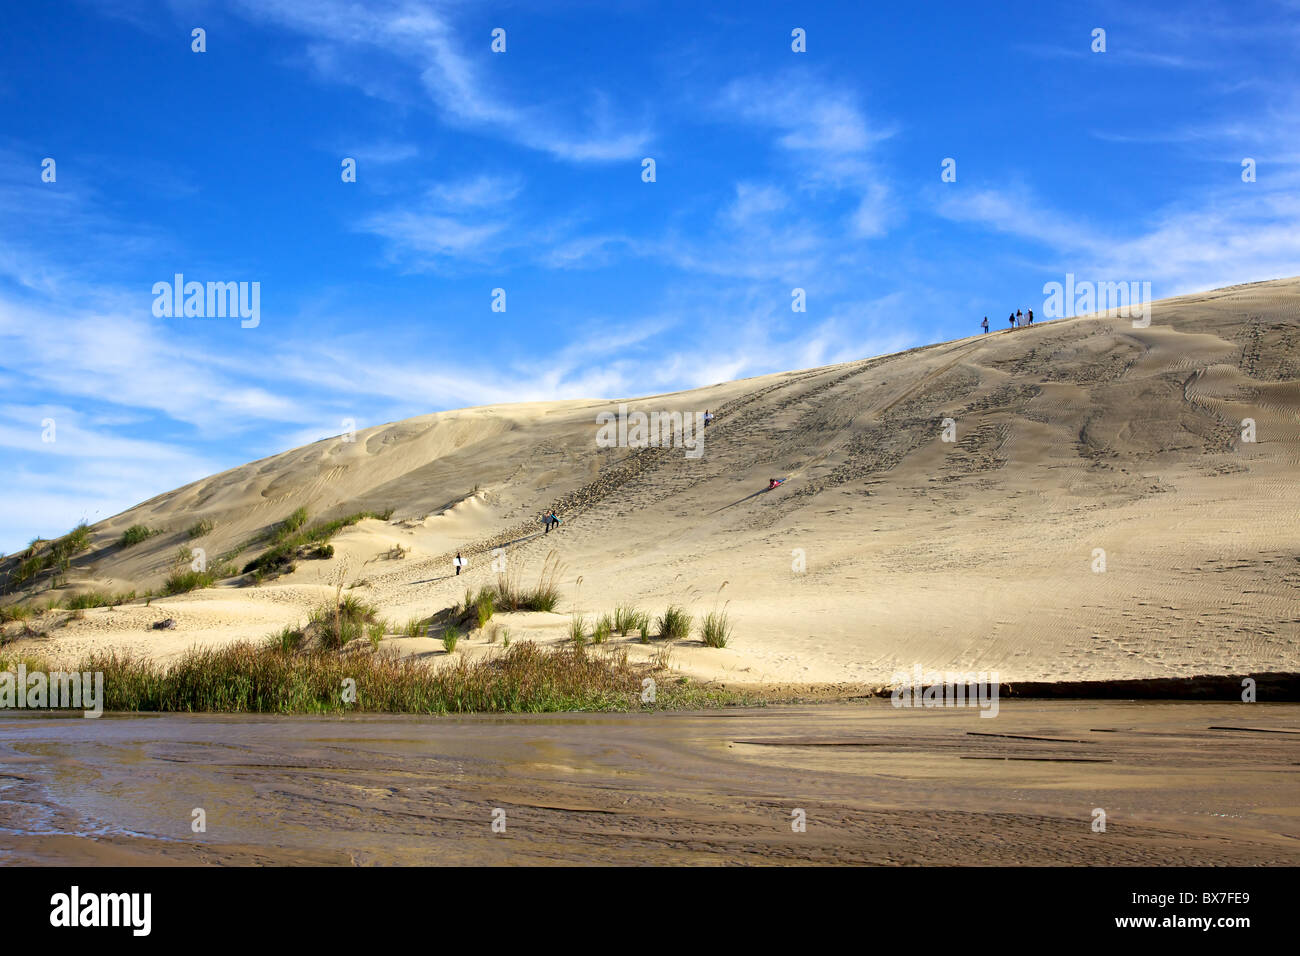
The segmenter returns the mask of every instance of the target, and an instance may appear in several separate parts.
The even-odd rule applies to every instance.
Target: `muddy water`
[[[10,863],[345,863],[448,864],[564,863],[1143,864],[1300,864],[1300,705],[1004,701],[997,719],[980,719],[976,710],[898,710],[879,702],[684,714],[433,718],[401,717],[291,718],[200,716],[9,717],[0,721],[0,851]],[[206,812],[206,832],[192,831],[195,807]],[[1092,830],[1096,808],[1106,811],[1106,832]],[[806,830],[795,831],[796,811],[804,811]]]

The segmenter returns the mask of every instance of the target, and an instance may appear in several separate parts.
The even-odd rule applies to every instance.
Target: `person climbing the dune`
[[[713,422],[714,416],[710,410],[706,409],[705,413],[704,411],[703,422],[704,426],[707,427]]]
[[[1027,326],[1032,328],[1034,320],[1034,314],[1031,308],[1027,313]]]
[[[461,573],[462,568],[464,565],[464,559],[458,551],[454,560],[455,572],[457,576]]]
[[[553,527],[558,527],[560,520],[552,509],[543,519],[547,534],[549,534]]]
[[[781,478],[770,478],[769,485],[767,490],[771,490],[777,487],[782,484],[785,479]]]
[[[1009,315],[1009,324],[1012,330],[1015,326],[1015,317],[1014,313]]]

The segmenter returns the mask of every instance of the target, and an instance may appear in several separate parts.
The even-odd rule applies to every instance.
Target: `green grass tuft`
[[[594,652],[568,647],[544,649],[525,641],[484,659],[422,660],[385,651],[337,653],[316,648],[292,650],[302,642],[291,628],[269,641],[190,649],[177,660],[164,664],[118,652],[99,653],[77,662],[76,670],[104,673],[105,710],[119,712],[329,713],[356,711],[427,714],[640,711],[648,707],[640,699],[643,678],[657,672],[652,665],[630,663],[625,652]],[[703,708],[756,702],[733,692],[705,689],[688,681],[661,679],[654,709]],[[356,682],[356,702],[343,701],[341,689],[346,679]],[[14,670],[20,658],[0,652],[0,670]],[[47,662],[28,660],[29,672],[51,670]]]
[[[631,632],[649,624],[649,615],[631,605],[620,605],[615,608],[612,627],[624,636]]]
[[[121,548],[130,547],[146,540],[151,537],[163,534],[162,530],[153,528],[140,524],[134,524],[125,530],[119,539],[118,543]]]
[[[95,591],[91,591],[75,595],[68,599],[66,607],[70,610],[78,610],[102,607],[113,607],[136,599],[136,591],[117,594]]]
[[[726,647],[731,636],[732,629],[728,616],[724,610],[714,610],[706,614],[701,624],[701,637],[704,644],[709,647],[720,648]]]
[[[33,612],[29,606],[14,604],[9,605],[0,606],[0,624],[19,621],[25,621],[29,619]]]
[[[446,628],[442,638],[442,642],[445,652],[448,654],[454,653],[460,638],[459,630],[453,625]]]
[[[569,640],[575,647],[582,647],[586,642],[586,626],[585,619],[582,615],[576,614],[572,614],[569,628]]]
[[[673,604],[667,608],[662,616],[657,619],[656,626],[660,637],[667,640],[678,640],[686,638],[690,632],[692,620],[691,615],[683,608]]]
[[[359,512],[325,522],[315,524],[308,528],[304,527],[307,516],[306,508],[299,508],[276,527],[270,548],[244,566],[243,573],[253,575],[256,580],[288,572],[294,565],[295,559],[304,556],[320,558],[332,557],[335,551],[328,542],[338,531],[368,518],[387,520],[393,512],[392,508],[380,513],[368,511]]]

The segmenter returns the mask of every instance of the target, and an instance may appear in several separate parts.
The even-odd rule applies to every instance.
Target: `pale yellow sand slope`
[[[683,603],[698,615],[723,600],[736,628],[731,648],[703,649],[694,638],[675,647],[673,663],[692,673],[742,682],[884,682],[896,668],[998,670],[1003,679],[1082,679],[1300,670],[1300,516],[1295,505],[1300,424],[1300,279],[1286,279],[1158,302],[1150,328],[1136,330],[1128,318],[1077,318],[820,369],[780,374],[633,401],[633,409],[717,411],[698,460],[677,449],[597,449],[595,416],[614,401],[574,401],[479,408],[428,415],[317,443],[228,471],[151,500],[94,527],[94,548],[74,563],[73,587],[157,589],[193,521],[209,516],[218,528],[199,543],[215,556],[259,535],[300,505],[319,518],[393,507],[391,522],[367,521],[338,535],[334,560],[300,561],[294,574],[260,587],[227,587],[87,614],[84,619],[50,626],[42,649],[71,655],[92,647],[125,646],[167,657],[194,643],[257,637],[301,618],[342,578],[395,621],[432,614],[493,577],[487,545],[535,534],[508,549],[530,579],[552,548],[565,564],[563,614],[502,619],[517,637],[561,639],[572,609],[592,615],[629,601],[658,614],[668,603]],[[169,531],[122,553],[114,540],[134,522]],[[554,504],[566,520],[559,532],[541,537],[537,516]],[[435,640],[392,638],[403,651],[433,654]],[[462,578],[453,577],[449,556],[459,547],[472,561]],[[755,495],[771,476],[794,476],[776,492]],[[1245,418],[1255,419],[1258,442],[1240,440]],[[940,440],[945,418],[955,420],[956,442]],[[150,621],[175,618],[175,630],[151,631]],[[385,556],[398,542],[411,550],[405,559]],[[1105,550],[1106,571],[1094,572],[1095,549]],[[806,572],[792,570],[796,548],[806,556]]]

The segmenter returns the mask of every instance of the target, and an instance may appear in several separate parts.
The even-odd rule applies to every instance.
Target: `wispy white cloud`
[[[363,54],[402,62],[449,123],[519,144],[572,162],[604,162],[642,157],[651,134],[647,124],[618,114],[604,94],[584,92],[579,109],[569,111],[580,115],[585,125],[577,125],[553,106],[517,102],[495,87],[471,49],[490,57],[488,36],[469,38],[450,21],[455,5],[426,3],[415,0],[389,0],[365,4],[333,0],[238,0],[237,7],[250,20],[272,23],[305,36],[310,41],[311,61],[319,74],[331,81],[359,86],[370,95],[399,98],[391,85],[375,87],[368,79],[381,71],[362,69],[355,62]]]
[[[386,165],[404,162],[419,156],[420,150],[414,143],[406,143],[380,140],[372,142],[360,142],[337,148],[340,156],[349,156],[361,163],[380,165]]]
[[[716,105],[728,117],[775,134],[774,147],[788,160],[793,181],[806,200],[845,193],[851,200],[844,220],[849,236],[860,239],[883,237],[901,219],[902,209],[874,152],[880,144],[897,134],[894,126],[870,121],[850,89],[820,80],[788,74],[772,78],[738,78],[725,86]]]
[[[1142,218],[1146,228],[1123,226],[1111,229],[1046,205],[1026,188],[946,194],[935,206],[939,215],[950,220],[975,225],[1038,243],[1050,252],[1043,260],[1059,270],[1093,274],[1099,278],[1153,281],[1159,296],[1294,275],[1300,262],[1300,199],[1290,189],[1268,189],[1258,183],[1241,183],[1231,188],[1153,211]]]
[[[509,205],[523,187],[517,178],[481,175],[467,179],[437,184],[426,190],[422,199],[416,204],[406,203],[369,215],[359,223],[358,229],[387,239],[389,258],[405,267],[417,270],[436,269],[448,260],[496,257],[525,240],[519,233],[507,238],[506,231],[513,223]]]

